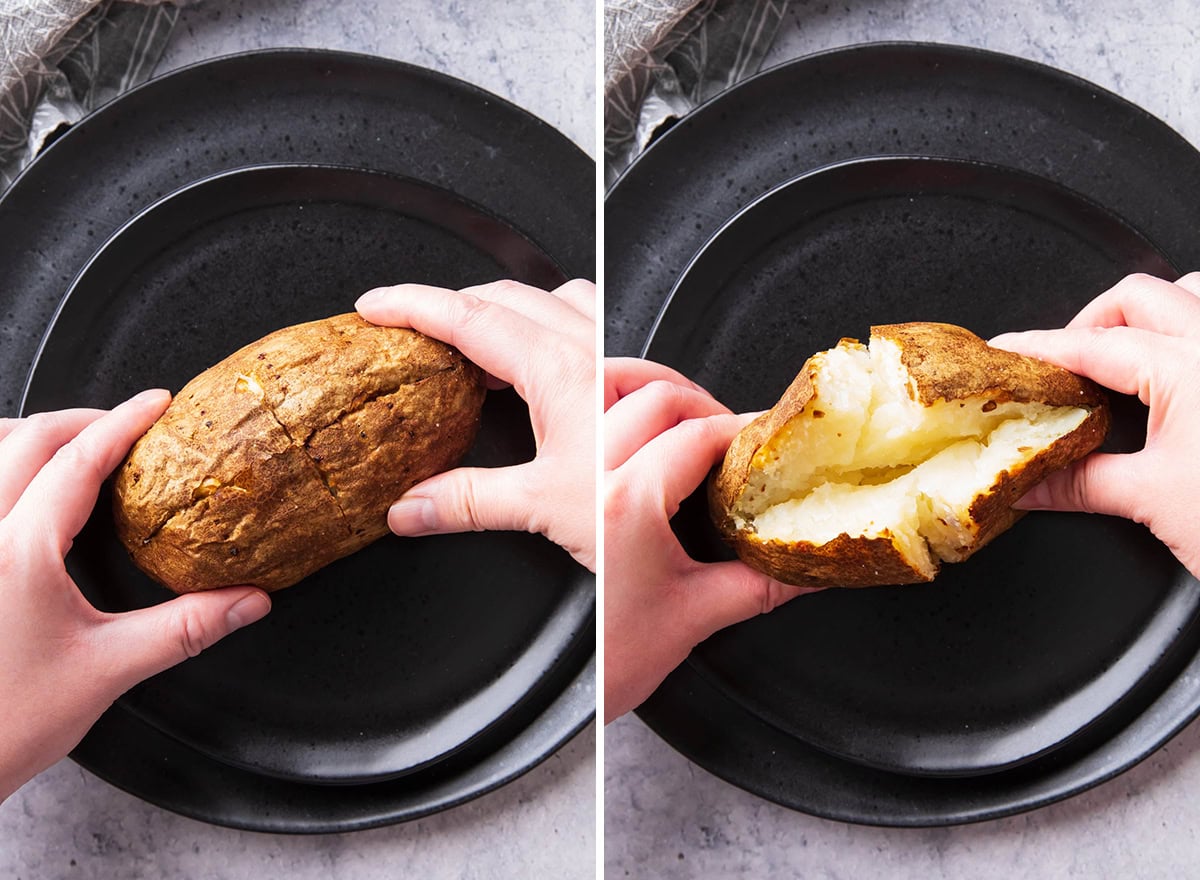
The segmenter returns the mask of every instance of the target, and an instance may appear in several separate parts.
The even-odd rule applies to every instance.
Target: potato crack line
[[[261,402],[263,408],[281,429],[293,447],[299,449],[309,461],[316,475],[328,494],[339,514],[348,534],[352,534],[353,530],[345,510],[338,499],[336,491],[330,481],[329,477],[320,465],[318,460],[310,451],[305,444],[298,442],[290,430],[278,416],[274,408],[268,404],[264,396]]]
[[[260,401],[263,408],[286,436],[291,446],[302,451],[311,464],[312,468],[337,509],[348,534],[353,534],[353,528],[349,518],[337,495],[329,476],[306,444],[299,441],[279,417],[274,407],[270,406],[264,397]],[[365,408],[370,403],[398,392],[400,388],[413,386],[442,374],[461,368],[461,364],[456,363],[427,373],[397,387],[385,387],[351,401],[350,405],[335,416],[325,427],[332,427]],[[207,497],[193,499],[190,503],[182,505],[168,513],[141,541],[142,547],[150,544],[156,536],[181,515],[209,503]]]
[[[359,397],[353,398],[348,406],[331,419],[325,427],[330,427],[338,425],[347,417],[362,411],[367,405],[385,397],[395,394],[402,388],[414,386],[442,374],[454,371],[460,367],[457,363],[427,373],[413,380],[394,387],[384,387]]]
[[[151,543],[153,539],[177,517],[185,511],[190,509],[198,504],[205,503],[205,499],[200,499],[191,504],[180,507],[172,511],[155,526],[149,534],[142,538],[141,543],[143,547]]]

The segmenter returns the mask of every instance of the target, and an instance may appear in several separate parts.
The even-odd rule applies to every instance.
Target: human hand
[[[1019,501],[1016,507],[1113,514],[1146,525],[1194,575],[1200,578],[1200,534],[1194,525],[1200,516],[1200,474],[1193,457],[1200,439],[1200,350],[1200,273],[1192,273],[1172,283],[1145,275],[1131,275],[1089,303],[1064,329],[1003,334],[989,344],[1057,364],[1118,392],[1137,395],[1150,409],[1144,449],[1128,454],[1095,453],[1050,476]]]
[[[370,290],[355,305],[364,319],[381,325],[409,327],[451,345],[490,374],[489,384],[510,383],[528,406],[537,450],[533,461],[498,469],[458,468],[426,480],[406,492],[389,510],[388,525],[397,535],[414,536],[476,530],[522,530],[540,533],[569,551],[576,560],[594,572],[596,567],[595,510],[595,286],[589,282],[576,279],[550,292],[506,280],[457,291],[415,284]]]
[[[264,616],[271,606],[265,594],[253,588],[231,588],[187,595],[149,608],[118,614],[99,612],[82,595],[66,571],[63,558],[93,509],[102,482],[165,408],[170,398],[164,390],[141,393],[110,412],[80,409],[0,420],[0,651],[0,703],[7,719],[0,727],[0,801],[76,746],[88,729],[118,696],[140,681],[200,652],[231,632]]]
[[[699,386],[665,366],[635,359],[606,359],[605,372],[605,723],[641,704],[696,645],[720,629],[768,611],[797,596],[814,590],[782,584],[738,561],[702,564],[687,555],[668,524],[681,502],[701,484],[750,417],[735,415]]]

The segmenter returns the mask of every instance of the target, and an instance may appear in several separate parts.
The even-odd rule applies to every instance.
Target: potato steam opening
[[[736,526],[753,530],[761,540],[824,544],[843,534],[851,537],[890,538],[922,573],[931,578],[940,560],[957,561],[964,559],[978,529],[970,514],[971,503],[998,483],[1002,473],[1018,468],[1080,425],[1088,415],[1086,408],[995,400],[985,395],[922,405],[894,341],[876,337],[869,347],[849,340],[815,356],[810,366],[814,393],[804,408],[755,453],[745,487],[732,512]]]

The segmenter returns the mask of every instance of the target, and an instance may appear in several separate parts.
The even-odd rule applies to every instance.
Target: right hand
[[[509,382],[528,406],[537,452],[533,461],[492,469],[461,467],[436,475],[409,489],[389,510],[388,525],[397,535],[412,536],[492,529],[537,531],[561,546],[590,571],[596,571],[595,478],[595,285],[575,279],[550,292],[506,280],[457,291],[415,284],[376,289],[363,295],[355,306],[364,319],[380,325],[409,327],[454,346],[488,373],[492,388]]]
[[[1121,516],[1146,525],[1196,577],[1200,577],[1200,477],[1195,457],[1200,445],[1200,285],[1200,273],[1190,273],[1174,283],[1144,275],[1131,275],[1091,302],[1064,329],[1004,334],[990,341],[992,345],[1057,364],[1122,394],[1136,394],[1150,409],[1145,447],[1132,454],[1095,453],[1050,476],[1015,505],[1022,508],[1088,512]]]

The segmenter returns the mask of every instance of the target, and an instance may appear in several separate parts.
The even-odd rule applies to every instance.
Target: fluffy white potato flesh
[[[979,529],[969,513],[973,501],[997,484],[1004,472],[1017,468],[1078,427],[1089,414],[1085,408],[1009,401],[1000,403],[985,396],[922,404],[901,361],[899,347],[889,339],[875,338],[869,347],[848,340],[814,358],[813,394],[806,407],[753,456],[748,481],[732,513],[739,528],[751,528],[760,539],[824,544],[843,534],[852,537],[890,537],[918,569],[932,578],[940,560],[959,561]]]

